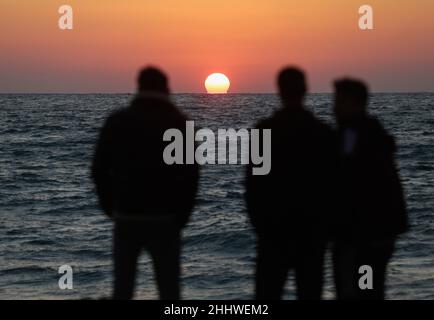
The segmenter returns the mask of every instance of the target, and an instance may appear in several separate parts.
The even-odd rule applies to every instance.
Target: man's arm
[[[182,167],[181,171],[182,171],[181,175],[177,177],[178,182],[181,187],[179,191],[180,193],[180,198],[179,200],[182,206],[181,215],[178,216],[178,223],[181,228],[185,227],[189,220],[192,212],[194,208],[197,191],[198,187],[199,173],[199,166],[195,163],[196,164],[186,165],[188,164],[181,165]]]
[[[112,211],[111,198],[112,200],[110,171],[111,169],[111,149],[112,123],[111,116],[106,122],[101,130],[96,146],[93,159],[91,171],[92,173],[92,178],[96,186],[96,190],[100,205],[104,211],[108,216],[112,216]]]
[[[257,176],[253,175],[254,164],[250,163],[246,166],[245,179],[245,195],[244,195],[249,219],[255,230],[258,235],[262,235],[267,229],[267,214],[272,203],[269,203],[269,200],[267,186],[269,186],[269,176]],[[257,124],[255,128],[261,130],[269,128],[270,126],[262,121]],[[261,138],[259,144],[260,142],[259,150],[263,150],[263,141]]]

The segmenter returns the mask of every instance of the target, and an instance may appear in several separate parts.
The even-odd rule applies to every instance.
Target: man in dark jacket
[[[303,72],[295,68],[283,69],[278,78],[279,90],[284,108],[278,111],[270,118],[259,123],[257,129],[272,129],[272,160],[270,173],[265,176],[255,176],[251,174],[251,168],[247,168],[246,191],[246,199],[249,216],[257,234],[256,299],[281,299],[289,268],[295,270],[298,299],[321,299],[323,276],[323,260],[328,229],[331,202],[329,182],[332,176],[333,154],[333,134],[330,128],[315,118],[302,104],[307,90]]]
[[[187,222],[193,207],[198,178],[198,167],[194,165],[165,165],[163,158],[163,152],[167,142],[163,141],[164,132],[168,129],[176,128],[185,134],[186,118],[172,103],[169,98],[169,90],[166,76],[155,68],[146,68],[138,75],[139,92],[129,107],[115,112],[109,117],[101,131],[93,161],[92,173],[100,203],[106,214],[114,220],[114,266],[115,272],[114,299],[131,299],[133,295],[137,260],[141,250],[145,248],[149,251],[153,260],[156,277],[161,299],[176,299],[180,298],[179,287],[180,232]]]
[[[334,263],[337,297],[341,299],[384,299],[384,287],[387,264],[393,253],[395,240],[398,235],[406,231],[408,227],[406,208],[403,192],[394,160],[394,154],[396,150],[394,140],[383,128],[379,121],[367,114],[368,89],[362,82],[349,79],[345,79],[336,82],[335,106],[334,110],[339,127],[339,147],[340,161],[338,178],[341,214],[337,227],[337,238],[334,251]],[[373,282],[371,286],[368,278],[360,280],[363,276],[370,277],[370,272],[364,265],[372,269]]]

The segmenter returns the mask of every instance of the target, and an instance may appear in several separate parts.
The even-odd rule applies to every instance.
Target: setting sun
[[[230,82],[227,76],[221,73],[214,73],[210,75],[209,75],[205,81],[205,86],[208,94],[226,94],[230,86]]]

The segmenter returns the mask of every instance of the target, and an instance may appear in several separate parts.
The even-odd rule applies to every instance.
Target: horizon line
[[[55,95],[100,95],[104,94],[119,95],[134,95],[138,92],[0,92],[0,95]],[[205,92],[171,92],[170,95],[191,94],[213,95],[220,96],[235,94],[262,94],[267,95],[274,94],[278,95],[278,92],[230,92],[223,94],[209,94]],[[373,91],[369,94],[407,94],[434,93],[434,90],[430,91],[422,90],[424,91]],[[319,91],[315,92],[308,92],[307,95],[312,94],[333,94],[333,91]]]

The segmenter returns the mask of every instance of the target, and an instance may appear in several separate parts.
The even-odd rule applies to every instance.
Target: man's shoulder
[[[259,129],[271,129],[276,127],[280,125],[282,121],[285,117],[285,109],[282,109],[275,111],[272,115],[267,118],[261,120],[257,123],[256,128]]]
[[[268,129],[272,128],[272,122],[273,124],[272,118],[265,118],[267,119],[263,119],[258,122],[255,127],[257,129]]]
[[[156,94],[147,93],[149,94],[139,94],[132,100],[131,105],[132,107],[137,106],[160,106],[174,108],[175,106],[169,96],[164,96],[166,95],[154,93]]]
[[[293,124],[295,124],[299,127],[304,127],[328,133],[332,133],[332,128],[327,124],[313,115],[310,111],[305,109],[297,110],[289,110],[285,108],[278,110],[270,117],[265,119],[258,122],[257,127],[261,129],[266,128],[277,128],[282,127],[287,128]]]
[[[126,107],[122,107],[111,112],[109,116],[107,118],[105,124],[106,127],[111,127],[122,122],[128,115],[128,108]]]
[[[176,119],[184,121],[188,120],[186,115],[173,103],[170,99],[160,95],[141,95],[136,97],[131,104],[131,110],[141,110],[142,112],[149,113],[151,117],[153,115],[157,116],[161,115],[169,119]]]
[[[336,134],[335,133],[331,125],[330,125],[321,119],[318,118],[313,116],[313,120],[314,126],[316,126],[319,132],[330,135]]]
[[[394,140],[393,136],[388,133],[380,121],[380,120],[372,116],[368,116],[365,120],[365,130],[367,135],[370,142],[378,145],[385,150],[393,152],[396,150],[395,140]]]
[[[369,129],[370,130],[378,132],[385,132],[385,130],[382,124],[379,119],[373,116],[369,115],[365,117],[365,127]]]

